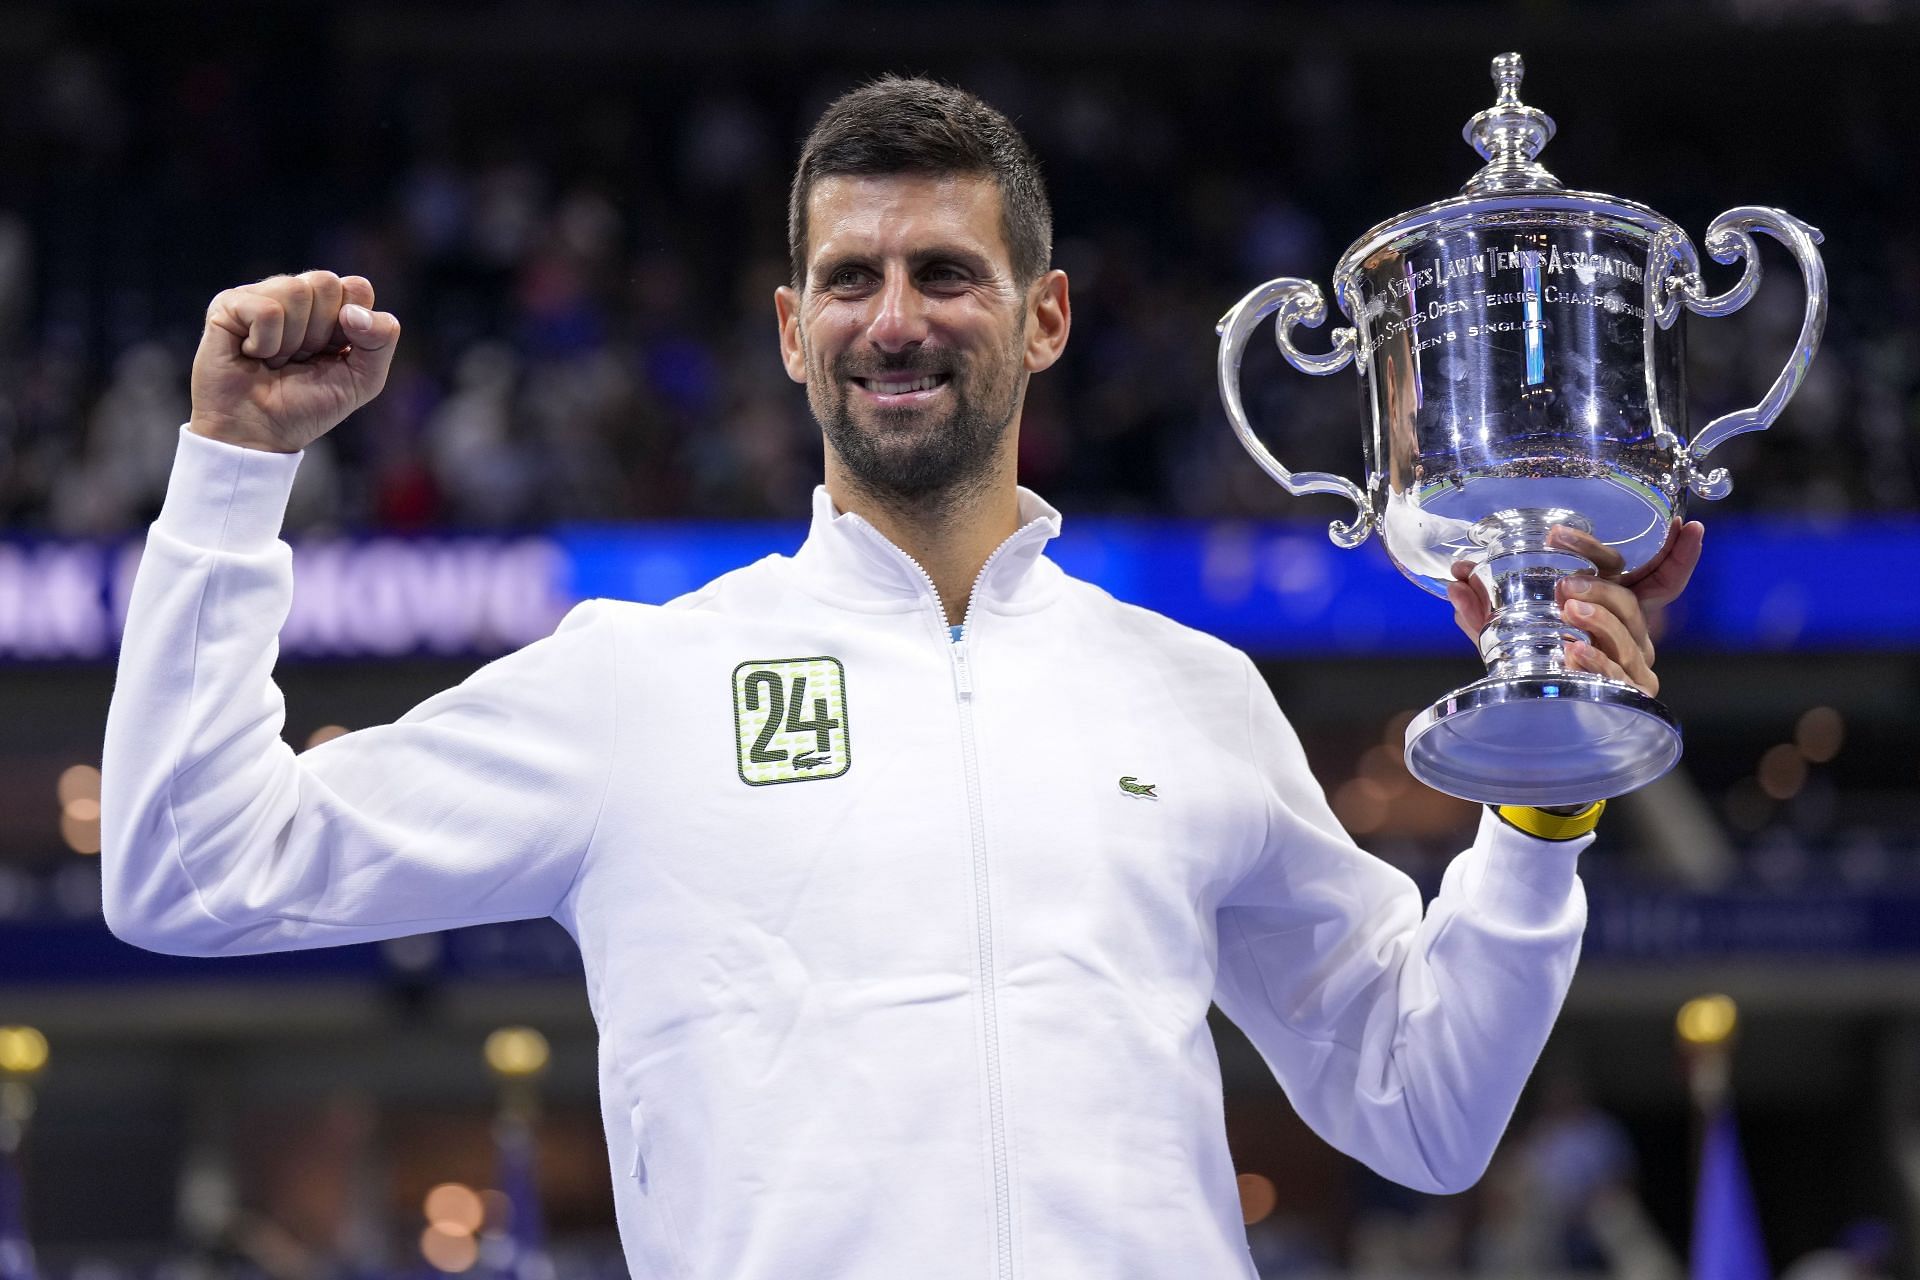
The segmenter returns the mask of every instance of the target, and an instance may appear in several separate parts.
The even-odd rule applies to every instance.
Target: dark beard
[[[856,486],[877,503],[905,515],[934,518],[954,510],[988,488],[999,447],[1013,421],[1017,392],[997,397],[979,376],[968,378],[951,366],[937,367],[922,357],[860,370],[860,376],[906,379],[929,373],[948,373],[954,405],[945,418],[908,427],[920,415],[910,410],[875,412],[875,428],[865,431],[853,421],[847,371],[837,369],[831,384],[835,398],[817,397],[812,406],[829,445]]]

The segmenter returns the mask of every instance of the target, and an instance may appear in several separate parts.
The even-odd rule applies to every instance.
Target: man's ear
[[[805,354],[800,332],[799,295],[793,287],[784,285],[775,290],[775,303],[782,360],[790,379],[803,384],[807,381]]]
[[[1071,325],[1071,311],[1068,279],[1064,271],[1056,269],[1045,273],[1028,289],[1028,319],[1023,367],[1031,373],[1048,369],[1064,351]]]

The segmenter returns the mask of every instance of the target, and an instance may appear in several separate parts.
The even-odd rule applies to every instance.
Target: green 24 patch
[[[817,656],[741,662],[733,671],[732,682],[739,774],[743,782],[753,786],[833,778],[843,775],[851,766],[844,667],[836,657]]]

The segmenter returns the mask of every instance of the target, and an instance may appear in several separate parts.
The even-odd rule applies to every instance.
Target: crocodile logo
[[[1158,799],[1156,791],[1157,784],[1147,784],[1141,783],[1132,775],[1121,777],[1118,781],[1119,788],[1124,794],[1150,799]]]
[[[819,755],[809,752],[792,757],[792,766],[799,770],[810,770],[832,762],[832,754]]]

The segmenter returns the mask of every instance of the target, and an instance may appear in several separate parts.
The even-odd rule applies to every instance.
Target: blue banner
[[[1457,653],[1463,644],[1448,605],[1416,588],[1393,567],[1377,538],[1351,552],[1332,545],[1321,524],[1157,521],[1069,517],[1048,553],[1066,570],[1132,602],[1261,654],[1395,655],[1412,652]],[[1728,517],[1711,522],[1703,561],[1683,599],[1672,608],[1665,644],[1715,651],[1896,650],[1920,648],[1920,596],[1895,581],[1896,568],[1920,558],[1920,519],[1826,522]],[[558,536],[572,570],[567,595],[662,602],[766,554],[791,553],[805,535],[799,526],[693,524],[563,529]]]
[[[1376,538],[1353,552],[1334,547],[1320,524],[1257,524],[1070,519],[1047,553],[1073,576],[1098,583],[1119,597],[1261,654],[1393,654],[1458,651],[1463,644],[1450,607],[1401,577]],[[1895,567],[1920,558],[1920,519],[1816,522],[1729,517],[1709,525],[1705,555],[1685,596],[1669,611],[1667,645],[1711,651],[1858,651],[1862,649],[1920,649],[1920,596],[1892,580]],[[567,595],[662,603],[766,554],[791,553],[804,537],[804,528],[774,524],[686,524],[565,529],[558,535],[572,570]]]
[[[693,523],[561,527],[549,533],[508,537],[446,537],[295,540],[296,596],[280,645],[285,658],[369,658],[425,654],[495,655],[547,634],[570,605],[596,595],[659,604],[764,556],[791,553],[806,535],[798,523]],[[1319,524],[1069,518],[1049,553],[1063,568],[1133,602],[1265,656],[1459,654],[1464,646],[1447,604],[1415,588],[1391,566],[1377,538],[1353,552],[1334,547]],[[1898,567],[1920,562],[1920,518],[1820,522],[1730,517],[1712,521],[1702,564],[1685,596],[1673,607],[1662,647],[1721,652],[1910,650],[1920,648],[1920,595],[1895,579]],[[108,660],[117,647],[140,544],[0,541],[0,661]]]
[[[1920,893],[1908,886],[1879,893],[1797,887],[1790,894],[1763,891],[1695,894],[1653,889],[1589,888],[1589,922],[1583,946],[1583,959],[1594,962],[1618,961],[1659,962],[1777,956],[1840,960],[1920,956]]]

